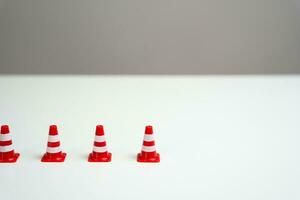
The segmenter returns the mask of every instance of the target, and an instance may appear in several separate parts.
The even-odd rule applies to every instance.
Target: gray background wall
[[[111,74],[211,74],[260,73],[300,73],[300,0],[148,0],[0,0],[0,73],[16,73],[41,74],[45,73],[88,74],[98,73]]]

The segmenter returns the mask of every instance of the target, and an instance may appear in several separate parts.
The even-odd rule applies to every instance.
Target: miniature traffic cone
[[[153,130],[152,126],[146,126],[145,131],[143,142],[142,151],[137,156],[137,161],[140,162],[160,162],[160,157],[159,153],[156,152],[155,141],[153,135]]]
[[[104,129],[102,125],[97,125],[96,127],[95,136],[92,153],[89,154],[88,161],[91,162],[110,162],[112,154],[107,151],[106,142],[104,133]]]
[[[60,146],[60,141],[58,133],[57,126],[56,125],[52,125],[49,127],[49,131],[47,147],[46,153],[43,156],[41,160],[41,162],[64,162],[66,155],[66,153],[63,153]]]
[[[20,155],[19,153],[15,153],[14,151],[12,139],[9,129],[9,126],[7,125],[3,125],[2,127],[1,125],[0,140],[0,163],[15,163]]]

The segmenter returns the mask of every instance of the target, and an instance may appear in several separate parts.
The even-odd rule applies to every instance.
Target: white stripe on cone
[[[154,139],[153,135],[145,134],[144,137],[144,141],[151,142],[149,141],[154,141]]]
[[[107,152],[107,150],[106,146],[102,147],[98,147],[94,146],[93,149],[94,152],[102,153]]]
[[[8,141],[12,140],[11,134],[0,134],[0,141]]]
[[[8,152],[14,150],[13,147],[13,145],[9,145],[7,146],[0,146],[0,152],[5,153],[3,152]]]
[[[155,146],[144,146],[143,144],[142,149],[142,151],[147,152],[152,152],[156,151],[156,150]]]
[[[47,153],[57,153],[61,152],[61,148],[59,147],[47,147],[47,151],[46,149]]]
[[[105,142],[105,136],[97,136],[96,134],[94,141],[97,142]]]
[[[48,142],[59,142],[60,140],[59,141],[59,136],[57,135],[48,135]]]

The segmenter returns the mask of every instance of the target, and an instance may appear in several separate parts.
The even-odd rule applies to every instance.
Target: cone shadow
[[[43,154],[34,154],[30,157],[34,160],[36,160],[40,161],[43,156]]]
[[[81,160],[87,161],[89,154],[86,154],[82,153],[78,155],[78,158]]]
[[[136,161],[137,157],[137,155],[135,154],[130,154],[129,156],[128,154],[128,159],[131,160],[132,160]]]

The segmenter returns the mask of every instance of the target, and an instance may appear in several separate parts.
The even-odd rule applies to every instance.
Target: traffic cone
[[[153,135],[153,130],[152,126],[146,126],[145,131],[141,153],[140,152],[137,156],[137,161],[140,162],[160,162],[160,157],[159,153],[156,152],[155,143],[155,141]]]
[[[104,129],[102,125],[97,125],[96,127],[95,136],[92,153],[89,154],[88,161],[91,162],[110,162],[112,154],[107,151],[106,142],[104,133]]]
[[[2,127],[1,125],[0,140],[0,163],[15,163],[20,155],[19,153],[15,153],[14,150],[12,139],[9,129],[9,126],[7,125],[3,125]]]
[[[66,155],[66,153],[63,153],[60,146],[60,141],[58,133],[57,126],[56,125],[52,125],[49,127],[49,131],[47,147],[46,153],[43,156],[41,160],[41,162],[64,162]]]

